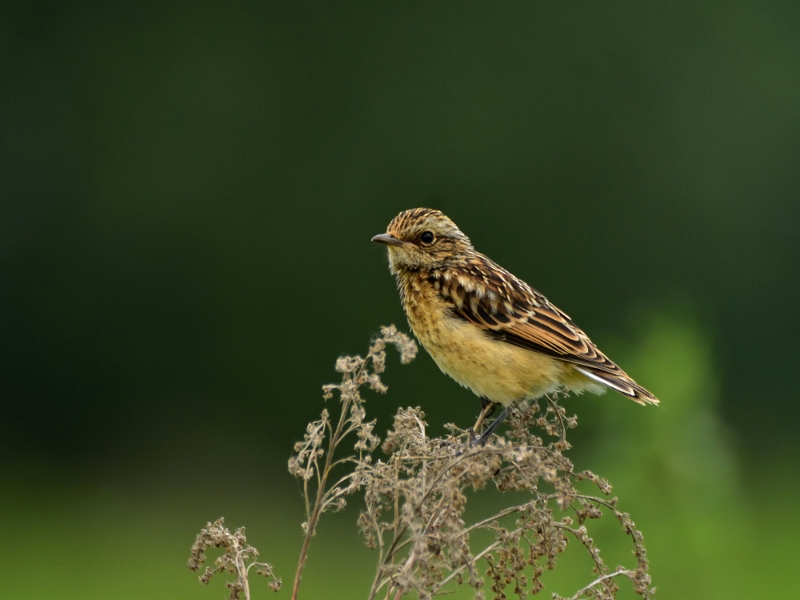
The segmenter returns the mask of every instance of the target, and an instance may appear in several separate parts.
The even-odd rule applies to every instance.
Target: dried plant
[[[612,492],[609,483],[588,471],[577,473],[561,451],[567,449],[566,428],[576,426],[575,417],[568,417],[555,398],[547,398],[543,409],[538,402],[522,405],[510,417],[507,438],[495,436],[483,446],[472,443],[472,432],[448,424],[451,434],[444,438],[428,438],[423,413],[417,408],[400,409],[383,446],[389,460],[370,465],[362,476],[366,507],[358,521],[369,547],[378,549],[379,563],[370,597],[398,598],[412,590],[423,600],[444,592],[448,583],[465,584],[475,589],[475,598],[485,598],[484,585],[488,579],[492,598],[505,598],[509,588],[521,599],[541,591],[543,570],[555,568],[558,556],[573,539],[585,548],[594,564],[595,579],[571,597],[615,598],[618,576],[630,579],[636,592],[648,599],[652,594],[643,539],[628,515],[616,509],[617,500],[581,493],[575,484],[583,479],[592,482],[604,497]],[[637,562],[636,568],[608,568],[583,523],[601,517],[604,509],[614,515],[631,539]],[[502,492],[524,492],[525,500],[482,520],[467,525],[464,518],[467,501],[466,490],[481,490],[491,484]],[[473,535],[482,530],[490,533],[495,540],[477,551],[472,546]],[[556,439],[548,444],[530,430],[537,426]]]
[[[258,550],[247,544],[245,529],[241,527],[232,533],[224,525],[224,519],[220,518],[213,523],[209,523],[198,535],[191,551],[191,557],[187,565],[194,571],[198,571],[207,559],[205,551],[209,548],[223,548],[224,552],[215,561],[214,568],[207,567],[199,579],[203,584],[208,585],[212,577],[218,573],[226,573],[235,575],[235,579],[226,583],[230,591],[230,600],[239,600],[243,595],[245,600],[250,600],[249,571],[253,568],[257,574],[270,579],[269,586],[273,591],[279,591],[282,581],[273,574],[272,566],[255,560],[258,556]]]
[[[346,506],[345,497],[359,490],[365,484],[365,476],[372,462],[372,453],[381,441],[373,432],[375,421],[365,421],[364,401],[359,389],[366,385],[376,392],[385,393],[387,389],[379,375],[385,370],[386,344],[394,344],[400,353],[402,363],[406,364],[414,359],[417,353],[417,345],[409,338],[391,326],[382,328],[382,334],[370,347],[366,357],[340,357],[336,363],[336,370],[342,374],[342,383],[323,386],[324,398],[329,401],[337,390],[340,398],[339,415],[334,429],[327,409],[323,410],[319,420],[309,423],[303,441],[294,445],[295,454],[289,459],[289,472],[303,481],[306,512],[306,520],[302,525],[305,535],[293,586],[292,600],[296,600],[310,542],[321,514],[328,510],[340,510]],[[345,438],[354,433],[357,440],[354,445],[355,454],[333,460],[335,451]],[[344,474],[334,484],[327,485],[333,468],[346,464],[352,466],[352,470]],[[322,468],[319,462],[324,459]]]
[[[572,542],[585,550],[594,565],[588,582],[569,598],[615,599],[621,578],[629,580],[634,591],[647,600],[653,593],[642,536],[628,514],[619,510],[608,482],[589,471],[578,472],[562,452],[568,450],[567,431],[578,423],[559,403],[560,394],[518,406],[512,413],[504,436],[493,435],[485,444],[476,443],[472,430],[449,425],[445,437],[429,437],[424,413],[418,408],[399,409],[382,444],[374,431],[376,421],[367,421],[361,389],[364,385],[383,394],[387,389],[379,377],[385,367],[385,346],[396,345],[403,363],[411,362],[418,351],[414,342],[393,327],[385,327],[365,357],[340,357],[335,367],[343,376],[340,384],[323,386],[326,401],[338,395],[337,411],[323,410],[320,419],[308,424],[303,441],[296,443],[288,470],[303,482],[306,509],[305,534],[291,596],[296,600],[309,546],[322,513],[343,509],[348,495],[363,494],[364,508],[357,522],[368,547],[377,551],[377,570],[367,597],[395,600],[412,593],[423,600],[449,592],[456,585],[472,587],[475,599],[504,599],[510,593],[520,598],[543,591],[543,573],[556,567],[559,556]],[[636,566],[610,568],[604,561],[586,525],[606,514],[613,516],[630,539]],[[516,501],[490,517],[468,523],[466,512],[468,493],[494,487]],[[232,587],[247,593],[247,570],[228,566],[237,562],[228,557],[216,570],[241,574]],[[206,548],[213,537],[204,530],[194,548]],[[339,457],[349,436],[352,450]],[[202,553],[193,551],[195,569]],[[586,485],[598,491],[594,494],[585,492]],[[492,540],[479,545],[478,539]]]

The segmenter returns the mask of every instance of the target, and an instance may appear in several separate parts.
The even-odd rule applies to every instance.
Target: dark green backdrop
[[[321,407],[319,386],[334,379],[333,361],[341,352],[361,352],[382,323],[406,327],[382,249],[368,243],[402,209],[423,205],[445,210],[483,251],[549,296],[664,402],[649,414],[615,396],[573,401],[583,425],[576,433],[576,456],[591,460],[609,440],[647,419],[653,435],[663,434],[663,465],[686,435],[682,464],[689,479],[724,472],[726,492],[702,511],[688,492],[687,514],[725,516],[713,525],[688,520],[678,536],[673,515],[653,514],[651,531],[676,537],[653,568],[664,597],[707,598],[723,592],[703,588],[711,571],[744,599],[772,584],[771,597],[796,597],[800,583],[780,567],[794,549],[779,532],[797,521],[797,359],[800,241],[800,9],[796,2],[442,3],[68,3],[4,2],[0,8],[0,403],[0,499],[10,556],[0,575],[18,597],[224,597],[224,589],[200,590],[182,564],[196,529],[221,513],[262,533],[264,553],[288,580],[299,544],[300,498],[284,466],[292,445]],[[398,404],[422,404],[432,426],[473,419],[478,401],[444,377],[425,354],[408,368],[390,360],[390,393],[369,405],[382,430]],[[317,582],[328,594],[362,598],[372,558],[365,550],[353,580],[343,577],[334,542],[322,540],[309,565],[309,598]],[[739,519],[764,536],[757,544],[745,535],[735,559],[704,547]],[[670,393],[702,359],[702,385],[676,421]],[[327,533],[362,553],[348,513]],[[624,478],[638,441],[601,464]],[[680,560],[689,545],[708,562],[691,574]],[[648,496],[633,485],[627,493],[647,516]],[[651,462],[641,472],[658,479]]]

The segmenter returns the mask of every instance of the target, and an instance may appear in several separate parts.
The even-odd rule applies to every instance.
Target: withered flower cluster
[[[272,565],[256,561],[259,552],[247,543],[244,526],[232,533],[224,525],[224,519],[220,518],[213,523],[209,523],[199,533],[191,550],[191,557],[188,562],[189,569],[197,572],[207,559],[206,552],[208,548],[221,548],[225,551],[215,560],[214,567],[206,567],[200,578],[201,583],[208,585],[212,577],[219,572],[234,575],[234,580],[225,582],[230,592],[229,600],[239,600],[242,596],[246,600],[250,600],[249,573],[251,569],[257,574],[269,579],[269,588],[277,592],[283,583],[274,575]]]
[[[471,431],[448,425],[450,435],[436,439],[426,436],[427,425],[419,408],[400,409],[382,447],[389,458],[375,461],[363,476],[363,490],[366,506],[358,521],[368,546],[378,551],[379,563],[370,597],[398,598],[412,591],[422,600],[447,592],[448,586],[465,584],[475,589],[475,598],[506,598],[509,592],[520,599],[543,590],[543,571],[553,569],[572,540],[587,550],[594,564],[594,579],[571,597],[614,598],[618,589],[616,577],[630,578],[635,591],[646,599],[652,595],[646,553],[640,534],[627,514],[618,510],[608,482],[588,471],[578,473],[561,451],[568,448],[565,429],[576,424],[574,417],[567,417],[554,396],[541,405],[537,402],[521,405],[509,419],[509,430],[504,437],[494,436],[484,445],[474,444]],[[615,516],[631,539],[637,562],[636,567],[609,569],[583,523],[601,517],[605,511]],[[478,492],[489,485],[522,502],[507,506],[492,516],[468,524],[465,518],[469,490]],[[575,485],[582,480],[593,482],[602,497],[582,493]],[[548,443],[531,431],[534,426],[557,438]],[[493,542],[475,545],[480,532],[488,533]]]
[[[589,471],[578,472],[562,452],[569,449],[567,430],[577,425],[576,417],[567,415],[556,394],[536,402],[520,404],[510,415],[504,435],[494,435],[484,444],[476,444],[473,432],[448,423],[445,437],[429,437],[424,413],[418,408],[400,408],[382,444],[375,432],[375,421],[367,421],[361,389],[365,386],[383,394],[387,389],[379,377],[385,368],[385,346],[396,345],[404,364],[416,357],[416,343],[392,327],[384,327],[365,357],[341,357],[335,367],[343,376],[340,384],[323,386],[326,401],[338,396],[337,410],[323,410],[320,419],[311,422],[289,461],[289,471],[303,482],[306,509],[305,534],[291,596],[296,600],[310,542],[321,514],[345,507],[347,495],[363,495],[364,507],[357,522],[367,545],[377,553],[377,567],[368,598],[394,600],[409,595],[425,599],[450,592],[455,585],[471,586],[475,599],[523,597],[543,591],[543,573],[556,567],[559,556],[573,543],[587,552],[594,566],[587,582],[569,598],[615,599],[620,579],[629,579],[634,591],[647,600],[653,593],[642,536],[627,513],[619,511],[609,483]],[[587,527],[589,521],[611,514],[631,541],[636,565],[611,567],[604,562]],[[507,493],[508,505],[492,516],[470,522],[466,513],[468,499],[489,487]],[[587,485],[597,490],[596,495],[584,491]]]

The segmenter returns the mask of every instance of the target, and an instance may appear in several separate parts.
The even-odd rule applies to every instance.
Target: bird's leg
[[[480,437],[477,442],[479,445],[483,445],[491,436],[497,428],[505,419],[508,415],[510,407],[505,407],[501,413],[488,427],[483,433]]]
[[[473,434],[481,430],[480,428],[485,419],[492,415],[497,406],[498,405],[487,398],[481,396],[481,406],[482,410],[475,424],[472,429]]]

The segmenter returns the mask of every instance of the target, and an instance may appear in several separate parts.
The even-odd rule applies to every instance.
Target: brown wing
[[[484,256],[476,253],[467,263],[456,268],[441,271],[431,276],[430,281],[445,300],[451,304],[451,311],[454,316],[467,320],[485,330],[487,334],[498,340],[574,364],[584,375],[618,391],[640,403],[659,403],[653,395],[634,381],[598,349],[585,333],[573,323],[569,316],[550,303],[544,296]]]

